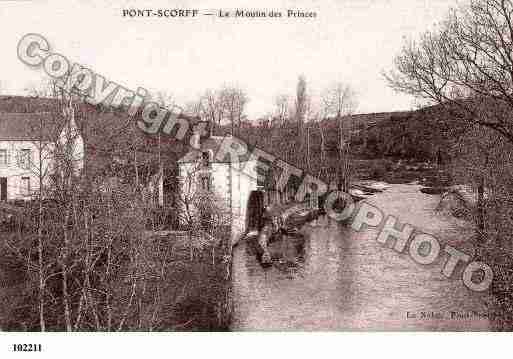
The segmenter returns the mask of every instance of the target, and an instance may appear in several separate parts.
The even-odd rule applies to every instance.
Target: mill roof
[[[180,159],[179,159],[178,163],[194,163],[202,158],[202,153],[206,151],[212,151],[213,157],[213,163],[224,163],[241,162],[245,162],[249,160],[249,150],[247,154],[238,157],[236,161],[232,161],[232,156],[228,155],[221,159],[218,159],[216,155],[226,137],[222,136],[211,136],[202,140],[200,145],[200,149],[193,149],[186,154]]]

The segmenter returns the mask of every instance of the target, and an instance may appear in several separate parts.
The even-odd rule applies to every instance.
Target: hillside
[[[344,137],[350,136],[352,157],[359,159],[371,159],[389,157],[397,159],[407,159],[423,161],[436,161],[440,156],[449,157],[447,149],[457,130],[454,124],[439,106],[432,106],[413,111],[382,112],[350,115],[342,118]],[[299,141],[297,124],[290,122],[277,127],[256,126],[254,121],[251,126],[237,127],[235,135],[245,140],[251,145],[265,149],[279,157],[316,172],[321,170],[321,127],[325,135],[324,144],[326,160],[322,167],[332,169],[337,166],[338,140],[338,121],[332,117],[318,122],[307,122],[304,128],[308,128],[310,144],[310,164],[305,158],[306,147],[305,140]],[[81,103],[77,107],[77,123],[82,129],[91,153],[95,153],[97,157],[96,163],[105,163],[99,167],[103,167],[115,157],[137,149],[140,161],[154,162],[158,152],[158,137],[144,134],[133,126],[134,122],[124,112]],[[55,113],[58,117],[62,112],[60,103],[57,99],[15,96],[0,96],[0,112],[46,112]],[[187,151],[187,135],[184,141],[177,141],[168,136],[162,136],[161,141],[161,151],[163,159],[170,165]],[[214,129],[214,135],[224,135],[230,133],[229,126],[219,126]]]

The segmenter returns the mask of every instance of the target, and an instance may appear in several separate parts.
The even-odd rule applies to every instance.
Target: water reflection
[[[447,313],[452,310],[484,310],[480,296],[469,296],[468,290],[457,280],[451,281],[444,279],[437,268],[420,268],[406,255],[401,255],[383,247],[375,241],[376,234],[373,230],[354,232],[350,228],[323,220],[319,226],[305,225],[301,231],[303,238],[290,237],[285,240],[272,243],[270,247],[274,265],[264,269],[256,259],[255,251],[250,241],[241,243],[234,249],[233,266],[234,307],[233,330],[453,330],[485,330],[489,324],[485,321],[459,322],[445,318],[434,320],[415,319],[407,318],[407,312],[433,311]]]
[[[269,247],[273,257],[273,267],[263,269],[256,259],[255,251],[250,242],[242,243],[235,249],[234,260],[235,318],[232,329],[314,329],[334,320],[338,311],[343,307],[347,294],[343,289],[350,287],[351,274],[347,269],[352,267],[349,262],[350,258],[344,254],[345,243],[337,227],[318,227],[314,228],[306,226],[302,231],[303,237],[288,237],[281,241],[272,243]]]

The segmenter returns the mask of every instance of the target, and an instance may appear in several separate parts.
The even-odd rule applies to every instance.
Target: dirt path
[[[234,251],[234,290],[235,316],[232,326],[233,330],[488,330],[487,318],[477,317],[475,313],[486,313],[485,308],[486,295],[471,292],[462,283],[459,271],[449,280],[440,273],[446,257],[429,266],[418,265],[406,254],[400,254],[376,242],[377,230],[373,229],[356,232],[349,228],[326,223],[321,226],[306,226],[302,229],[306,237],[303,249],[290,245],[284,250],[288,257],[295,257],[298,265],[289,265],[276,261],[273,267],[265,270],[258,264],[249,245],[243,242]],[[460,249],[469,249],[465,239],[470,232],[465,223],[433,211],[438,202],[438,197],[421,194],[417,185],[393,185],[388,190],[372,197],[368,202],[380,208],[383,212],[397,216],[402,223],[406,222]],[[281,252],[281,247],[274,252]]]

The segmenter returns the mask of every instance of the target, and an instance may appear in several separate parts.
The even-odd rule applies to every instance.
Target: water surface
[[[272,249],[276,258],[272,267],[264,268],[259,264],[249,242],[241,242],[234,250],[233,266],[234,310],[232,330],[488,330],[488,319],[475,316],[486,313],[486,294],[473,293],[463,285],[459,270],[450,280],[443,276],[441,270],[446,257],[429,266],[418,265],[406,254],[400,254],[376,242],[377,230],[369,229],[359,232],[321,218],[317,226],[307,225],[303,227],[304,241],[291,239],[285,242],[274,243]],[[421,230],[436,236],[442,241],[462,249],[471,250],[466,239],[470,232],[468,224],[434,211],[439,197],[422,194],[417,185],[393,185],[390,189],[371,198],[368,202],[377,206],[387,214],[392,214]]]

